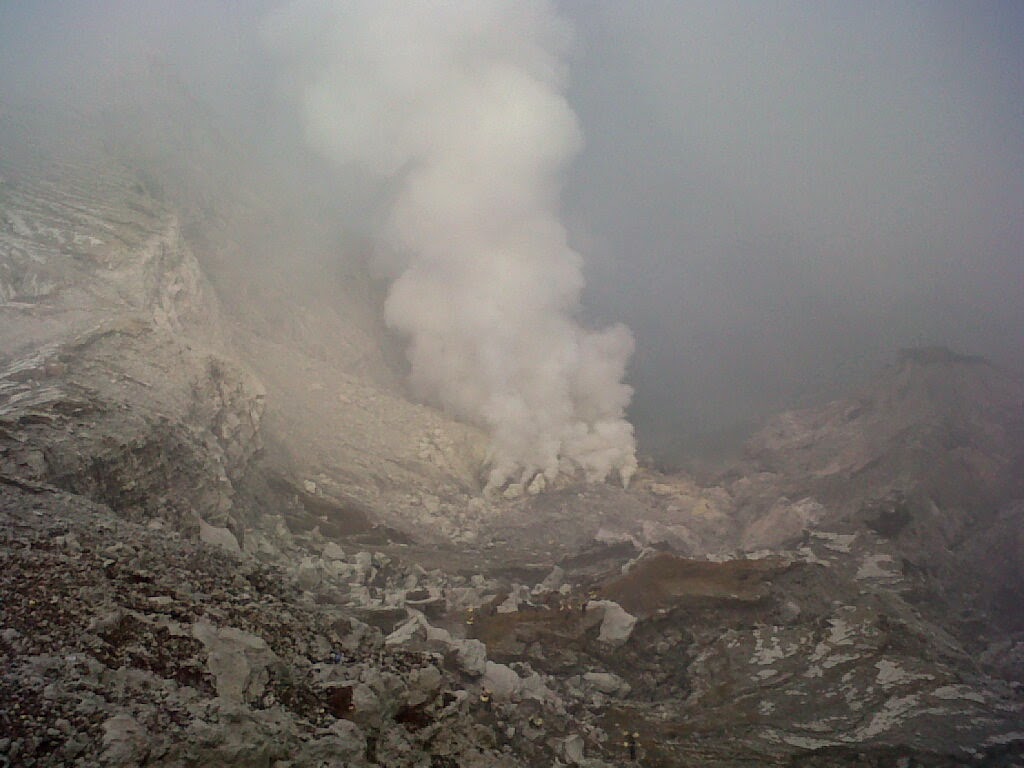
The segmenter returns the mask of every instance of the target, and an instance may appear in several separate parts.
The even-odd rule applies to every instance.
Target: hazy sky
[[[588,303],[602,315],[621,318],[636,332],[637,419],[645,423],[654,411],[712,425],[834,392],[903,345],[943,343],[1019,366],[1024,362],[1024,45],[1024,3],[770,3],[674,2],[622,3],[610,1],[566,3],[580,38],[570,99],[580,114],[588,145],[575,167],[567,194],[567,207],[589,256]]]
[[[658,428],[715,429],[789,405],[818,401],[874,368],[902,345],[942,343],[1024,368],[1024,45],[1024,2],[638,2],[555,2],[575,29],[568,95],[586,142],[569,169],[562,200],[573,244],[586,258],[585,316],[602,326],[621,319],[637,337],[631,379],[637,391],[633,411],[642,443],[655,444]],[[166,57],[186,84],[274,154],[298,139],[297,117],[282,97],[281,74],[259,39],[260,20],[279,3],[96,2],[0,2],[0,101],[14,89],[60,95],[102,90],[102,74],[154,54]]]

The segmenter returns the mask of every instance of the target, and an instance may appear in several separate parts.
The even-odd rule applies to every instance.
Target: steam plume
[[[299,90],[307,137],[314,149],[345,166],[355,165],[396,181],[397,190],[382,237],[408,264],[392,285],[386,307],[386,322],[408,337],[413,384],[421,395],[434,400],[456,415],[484,425],[493,437],[490,489],[509,481],[527,482],[540,472],[549,481],[561,471],[581,469],[594,481],[616,472],[625,483],[636,469],[633,429],[623,416],[633,390],[621,381],[634,344],[629,330],[621,325],[591,333],[574,320],[582,284],[580,256],[569,247],[558,209],[562,172],[583,141],[574,114],[562,94],[566,74],[563,60],[572,34],[545,0],[473,0],[439,3],[381,0],[333,2],[299,0],[269,18],[266,29],[271,46],[288,62],[291,81]]]

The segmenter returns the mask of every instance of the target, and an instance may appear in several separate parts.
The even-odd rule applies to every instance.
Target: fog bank
[[[492,428],[500,476],[552,467],[554,455],[576,455],[596,473],[626,461],[631,436],[618,414],[629,397],[620,375],[631,345],[623,329],[595,335],[586,329],[629,325],[637,345],[624,381],[636,389],[630,410],[642,452],[691,453],[699,433],[735,430],[781,408],[821,401],[840,393],[905,346],[943,344],[1015,368],[1024,367],[1024,138],[1024,9],[1015,1],[897,6],[887,3],[597,2],[422,4],[306,3],[187,4],[151,2],[11,3],[0,5],[0,109],[27,99],[59,106],[71,135],[81,110],[103,111],[119,144],[165,170],[177,166],[184,190],[197,175],[275,191],[287,206],[313,210],[353,239],[370,243],[393,286],[387,321],[407,339],[419,395]],[[230,159],[197,141],[197,126],[214,126],[237,150]],[[155,68],[191,98],[167,101],[147,77]],[[139,118],[169,113],[184,130],[171,131],[167,121]],[[294,232],[295,248],[278,258],[298,259],[303,234]],[[613,433],[587,445],[601,423]]]

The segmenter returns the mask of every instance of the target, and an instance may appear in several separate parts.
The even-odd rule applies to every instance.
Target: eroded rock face
[[[124,88],[170,88],[156,100],[168,114],[128,116],[126,123],[154,134],[114,135],[121,125],[109,115],[78,114],[73,136],[59,133],[67,115],[11,104],[0,117],[0,313],[0,421],[36,429],[25,440],[9,441],[0,465],[21,476],[52,482],[121,508],[179,518],[199,509],[209,523],[241,532],[242,523],[230,518],[239,494],[251,505],[268,490],[248,476],[255,458],[271,473],[325,503],[371,510],[379,521],[440,538],[456,530],[445,521],[467,506],[478,489],[486,446],[481,433],[407,398],[382,319],[383,290],[364,272],[358,253],[338,259],[339,236],[299,208],[279,211],[276,195],[250,194],[237,147],[223,145],[216,128],[198,123],[181,126],[189,97],[163,82],[133,82]],[[152,146],[174,146],[179,129],[199,141],[195,156],[152,156]],[[286,493],[272,503],[292,509],[308,499]],[[297,242],[281,235],[307,233]]]
[[[130,514],[180,521],[194,517],[196,509],[217,525],[229,520],[237,490],[262,446],[260,427],[264,409],[263,387],[228,352],[219,305],[186,238],[178,211],[146,190],[137,173],[94,144],[85,125],[76,144],[55,146],[56,139],[33,130],[43,122],[20,127],[32,137],[19,135],[16,112],[5,114],[0,256],[3,274],[0,334],[0,467],[7,474],[53,484],[88,496]],[[44,281],[49,288],[26,293],[25,286],[40,286]]]
[[[748,520],[743,539],[746,549],[778,545],[780,531],[794,532],[799,518],[808,531],[819,529],[872,534],[888,542],[890,563],[902,570],[928,574],[934,586],[967,612],[987,612],[988,619],[1015,631],[1024,625],[1016,587],[1024,554],[1018,532],[1024,528],[1021,503],[1024,490],[1024,379],[979,360],[940,348],[903,351],[897,362],[854,396],[817,408],[780,415],[750,441],[749,452],[763,482],[752,482],[737,514]],[[779,495],[786,497],[786,506],[780,509]]]
[[[785,413],[775,418],[748,443],[749,454],[761,470],[776,473],[790,483],[812,490],[817,498],[831,503],[861,501],[895,491],[924,493],[944,508],[968,509],[1024,496],[1024,415],[1020,404],[1024,386],[1020,377],[997,368],[981,359],[957,354],[942,348],[903,351],[898,360],[855,395],[818,408]],[[860,493],[851,480],[858,477]]]

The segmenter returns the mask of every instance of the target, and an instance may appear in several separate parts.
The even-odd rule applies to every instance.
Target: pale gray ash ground
[[[780,414],[749,440],[743,461],[699,478],[641,467],[628,489],[565,475],[537,494],[514,482],[485,497],[487,442],[483,433],[408,395],[399,351],[381,322],[382,287],[364,270],[316,258],[289,264],[239,258],[248,248],[274,248],[275,211],[255,193],[226,198],[209,178],[201,194],[161,182],[84,117],[74,144],[46,135],[46,118],[29,110],[0,114],[7,150],[0,159],[0,764],[14,766],[415,766],[425,768],[513,766],[1024,766],[1024,384],[1015,373],[941,348],[907,350],[859,390],[822,407]]]

